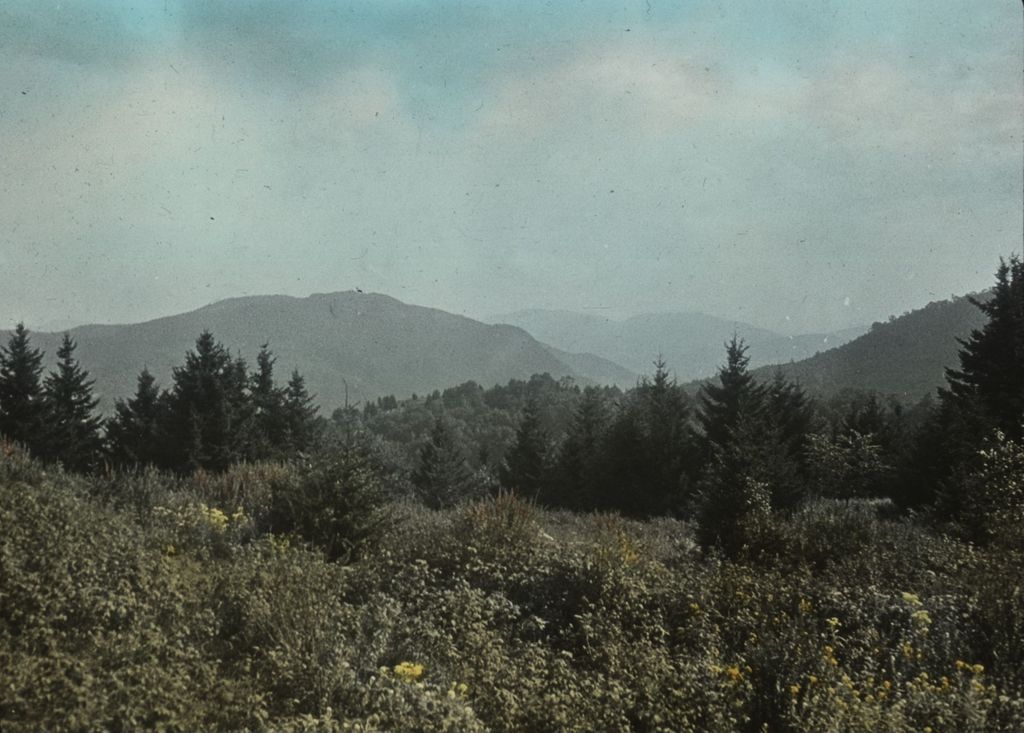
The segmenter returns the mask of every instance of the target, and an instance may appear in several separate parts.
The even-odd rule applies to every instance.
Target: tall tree
[[[177,470],[194,470],[198,468],[222,470],[243,456],[243,435],[241,428],[247,421],[249,405],[246,393],[246,370],[244,361],[232,358],[226,349],[216,341],[208,330],[197,339],[195,349],[186,354],[185,364],[173,370],[173,386],[168,399],[168,435],[171,451],[171,467]]]
[[[76,344],[69,334],[65,333],[60,347],[57,352],[58,362],[56,370],[47,375],[43,387],[43,399],[47,423],[43,453],[45,458],[62,462],[68,469],[83,471],[94,467],[99,456],[102,445],[99,431],[103,421],[94,412],[99,400],[93,396],[92,387],[94,383],[74,356]]]
[[[974,330],[966,340],[960,340],[959,369],[946,369],[948,389],[940,390],[940,397],[943,402],[961,406],[971,403],[970,409],[981,411],[993,429],[999,429],[1010,439],[1019,440],[1024,430],[1024,261],[1014,254],[1008,261],[1001,261],[996,274],[996,282],[989,300],[970,299],[988,316],[988,321],[982,328]]]
[[[161,465],[165,463],[165,442],[163,438],[163,422],[166,416],[167,394],[161,393],[155,379],[145,367],[138,377],[135,395],[126,401],[118,400],[115,405],[115,415],[107,424],[106,434],[111,453],[115,462],[126,466]]]
[[[249,388],[252,410],[248,451],[253,458],[261,458],[286,455],[289,447],[287,443],[288,427],[285,405],[285,391],[277,386],[274,379],[274,366],[276,359],[266,343],[264,343],[257,357],[257,370],[249,377]]]
[[[606,445],[607,465],[602,492],[606,507],[636,516],[658,515],[681,508],[687,495],[686,470],[691,458],[690,402],[684,391],[670,375],[664,361],[659,358],[655,363],[653,379],[644,377],[620,404],[620,408],[608,432]]]
[[[700,406],[698,421],[703,433],[702,440],[706,459],[710,459],[713,453],[713,446],[726,446],[742,418],[751,419],[760,414],[764,405],[764,390],[757,384],[748,370],[749,358],[746,354],[747,348],[743,341],[735,336],[726,345],[727,359],[726,364],[720,368],[717,377],[718,383],[711,382],[702,386],[699,398]]]
[[[903,490],[897,498],[905,507],[937,503],[939,512],[950,518],[961,517],[971,503],[963,493],[969,490],[971,476],[979,470],[982,449],[997,430],[1012,442],[1020,443],[1024,435],[1024,261],[1014,254],[1008,261],[1001,260],[996,273],[996,283],[988,299],[971,299],[988,317],[988,321],[966,339],[960,340],[959,368],[946,370],[947,388],[939,390],[939,407],[921,431],[908,461],[904,464],[901,479]]]
[[[473,489],[473,475],[450,427],[442,415],[437,415],[428,440],[421,450],[419,463],[412,477],[413,484],[426,505],[432,508],[447,508],[470,496]]]
[[[43,447],[45,426],[45,405],[43,399],[41,383],[43,353],[30,347],[29,332],[20,322],[5,347],[0,348],[0,434],[9,440],[21,443],[36,454]]]
[[[316,419],[318,408],[315,403],[315,397],[310,395],[307,390],[304,379],[298,370],[294,370],[284,391],[283,411],[285,422],[285,432],[287,445],[291,451],[305,452],[313,448],[317,433]]]
[[[586,387],[576,407],[568,433],[560,448],[557,459],[559,488],[557,494],[552,497],[553,502],[564,507],[578,510],[593,509],[600,505],[599,486],[604,457],[602,449],[609,416],[608,404],[601,389],[594,387]]]
[[[501,484],[506,488],[515,490],[532,497],[538,497],[545,487],[547,476],[549,449],[549,438],[541,423],[540,409],[537,400],[531,397],[525,402],[516,435],[516,441],[506,455],[499,473]]]

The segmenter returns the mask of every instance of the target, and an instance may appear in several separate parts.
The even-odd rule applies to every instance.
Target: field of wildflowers
[[[1024,561],[1019,544],[975,546],[911,521],[884,518],[873,505],[823,500],[752,529],[743,550],[727,559],[698,548],[691,525],[670,519],[631,521],[614,516],[542,511],[508,494],[443,511],[384,501],[353,466],[244,465],[221,475],[180,479],[150,471],[87,479],[42,467],[14,449],[0,458],[0,727],[6,731],[107,729],[565,731],[1018,731],[1024,728]]]

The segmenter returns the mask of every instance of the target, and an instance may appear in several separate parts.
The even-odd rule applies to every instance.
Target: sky
[[[1022,248],[1024,104],[1022,8],[1017,0],[794,0],[481,2],[272,0],[4,0],[0,5],[0,327],[22,320],[37,329],[87,322],[135,322],[193,309],[230,296],[281,293],[298,296],[358,288],[475,317],[527,308],[558,308],[618,317],[657,311],[699,311],[793,333],[857,326],[990,285],[999,259]]]

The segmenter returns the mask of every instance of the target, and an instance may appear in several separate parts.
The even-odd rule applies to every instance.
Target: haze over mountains
[[[752,366],[775,364],[812,393],[831,394],[845,388],[872,390],[915,401],[944,383],[944,367],[956,364],[957,341],[984,322],[984,315],[965,298],[937,302],[872,327],[866,334],[856,330],[792,337],[703,314],[649,314],[620,321],[561,311],[523,311],[496,318],[510,323],[489,324],[435,309],[406,304],[388,296],[349,291],[298,298],[287,296],[250,296],[221,301],[194,311],[137,324],[80,326],[69,330],[79,345],[77,356],[95,380],[102,411],[109,412],[115,399],[133,395],[139,372],[147,366],[163,387],[170,387],[172,368],[180,364],[200,333],[206,330],[252,366],[260,346],[267,342],[277,358],[276,375],[281,384],[298,368],[324,411],[393,393],[401,398],[474,380],[486,387],[546,372],[555,377],[569,376],[582,383],[633,385],[639,374],[649,374],[659,352],[682,382],[712,376],[723,359],[723,344],[734,332],[747,342]],[[53,365],[61,333],[32,332],[32,345],[45,351],[47,368]],[[767,378],[776,366],[764,366],[755,373]]]
[[[226,300],[186,313],[131,325],[87,325],[69,330],[78,345],[77,356],[96,381],[95,391],[102,400],[101,409],[109,413],[116,398],[133,395],[139,372],[147,366],[163,387],[170,387],[172,368],[183,363],[185,353],[203,330],[210,330],[218,340],[253,366],[260,345],[267,342],[277,357],[276,376],[282,385],[296,367],[306,379],[308,388],[326,413],[346,403],[346,387],[350,404],[389,393],[404,397],[472,380],[488,386],[546,371],[556,377],[571,376],[581,381],[630,382],[633,374],[596,356],[569,354],[545,346],[521,329],[508,325],[490,325],[435,309],[404,304],[388,296],[349,291],[298,298],[286,296],[252,296]],[[32,345],[46,351],[46,364],[51,366],[62,334],[32,332]],[[0,333],[5,344],[7,333]]]
[[[750,346],[749,354],[753,366],[800,360],[844,343],[864,333],[868,327],[848,329],[832,333],[809,334],[790,337],[746,323],[728,320],[701,313],[656,313],[639,315],[620,321],[598,316],[558,310],[523,310],[487,318],[490,323],[508,323],[522,328],[541,341],[571,352],[586,352],[600,355],[637,373],[651,373],[653,361],[660,355],[680,380],[699,379],[714,373],[724,358],[723,343],[735,333]]]

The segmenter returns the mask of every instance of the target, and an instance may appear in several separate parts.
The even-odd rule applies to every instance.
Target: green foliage
[[[641,522],[613,516],[552,513],[508,494],[443,513],[406,503],[346,564],[331,561],[304,536],[267,533],[281,492],[332,497],[357,480],[359,462],[337,454],[323,465],[250,464],[188,478],[150,472],[89,478],[43,468],[9,443],[0,454],[0,724],[4,730],[158,729],[393,730],[897,731],[1017,731],[1024,723],[1024,599],[1020,587],[1021,548],[972,546],[906,521],[885,520],[870,503],[815,502],[789,517],[773,514],[750,531],[745,549],[731,560],[696,553],[689,526],[671,519]],[[145,496],[144,502],[113,504],[106,497]]]
[[[539,406],[536,400],[530,398],[525,404],[514,442],[506,456],[500,472],[501,483],[505,488],[521,492],[534,497],[539,496],[545,487],[551,450],[548,436],[541,424]]]
[[[39,350],[31,348],[28,330],[20,322],[5,347],[0,347],[0,435],[11,441],[21,443],[35,454],[45,445],[45,408],[40,381],[43,355]]]
[[[163,457],[167,447],[163,427],[167,404],[167,396],[161,393],[151,373],[145,368],[139,375],[135,395],[126,401],[118,400],[115,405],[115,415],[107,422],[106,435],[114,461],[121,466],[163,465],[165,461]]]
[[[980,462],[976,469],[965,478],[965,485],[962,490],[965,506],[965,520],[972,536],[976,541],[1014,543],[1019,547],[1024,547],[1024,444],[1007,438],[1002,432],[996,431],[986,447],[979,451]]]
[[[431,432],[430,439],[424,446],[420,455],[420,463],[412,478],[413,483],[420,497],[426,505],[432,508],[448,508],[476,495],[476,483],[452,431],[443,417],[439,415]]]
[[[41,456],[47,460],[60,462],[69,469],[83,471],[93,468],[99,459],[102,446],[99,431],[102,421],[94,412],[99,400],[93,397],[92,388],[93,382],[88,378],[88,374],[74,357],[75,343],[66,332],[57,354],[58,360],[57,370],[47,375],[43,384],[43,397],[46,418],[45,441]]]
[[[310,461],[301,463],[295,470],[275,479],[271,484],[269,527],[274,533],[293,534],[322,551],[329,560],[351,561],[368,550],[388,523],[388,514],[383,505],[383,491],[367,451],[361,445],[342,445],[324,449]]]

